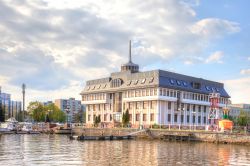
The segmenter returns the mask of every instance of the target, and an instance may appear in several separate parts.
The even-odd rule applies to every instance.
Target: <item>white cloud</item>
[[[240,30],[239,24],[235,22],[227,21],[229,20],[224,20],[216,18],[205,18],[207,19],[203,19],[197,22],[193,25],[190,27],[190,31],[195,34],[202,36],[205,38],[209,38],[220,37],[223,35],[233,33],[239,32]]]
[[[225,85],[225,88],[228,92],[231,97],[232,102],[235,103],[250,103],[250,84],[250,77],[245,77],[247,78],[240,78],[232,80],[228,80],[222,81]]]
[[[221,60],[224,55],[225,54],[221,51],[217,51],[213,53],[204,61],[207,63],[223,63],[223,61]]]
[[[248,57],[249,62],[250,61],[250,57]]]
[[[11,84],[14,96],[20,95],[14,89],[19,87],[21,82],[25,82],[29,88],[30,92],[35,93],[30,97],[35,98],[39,96],[56,97],[56,94],[64,95],[71,94],[66,90],[75,87],[71,85],[72,81],[80,82],[84,83],[87,79],[93,79],[98,77],[107,76],[110,72],[119,70],[120,64],[125,63],[127,59],[128,51],[128,40],[134,38],[139,40],[140,44],[134,46],[133,51],[134,55],[133,60],[139,63],[142,68],[146,67],[154,63],[166,62],[172,59],[180,58],[184,60],[186,64],[204,61],[205,58],[199,55],[208,47],[211,40],[232,33],[238,32],[240,29],[237,23],[226,20],[211,18],[199,20],[193,6],[200,5],[197,0],[192,1],[182,0],[168,0],[142,1],[140,2],[132,0],[125,1],[115,0],[111,0],[107,2],[102,0],[77,0],[73,1],[67,0],[47,0],[43,1],[25,0],[20,1],[8,0],[4,0],[0,2],[0,61],[4,63],[0,68],[0,74],[4,76],[8,81],[2,84],[7,87]],[[220,58],[212,57],[209,61],[220,61]],[[82,88],[76,88],[79,92],[73,91],[76,97]]]
[[[250,74],[250,69],[242,69],[240,72],[240,74],[245,75]]]

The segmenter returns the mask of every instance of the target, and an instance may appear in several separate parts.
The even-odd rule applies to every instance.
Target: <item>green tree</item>
[[[51,104],[50,104],[46,106],[45,105],[45,109],[48,115],[50,121],[53,122],[65,122],[66,118],[66,114],[62,111],[53,103]]]
[[[237,123],[241,126],[246,126],[248,122],[249,119],[247,113],[245,111],[241,110],[239,115],[237,119]]]
[[[129,113],[128,108],[124,114],[123,112],[122,118],[122,122],[123,126],[127,126],[129,122]]]
[[[82,122],[85,123],[86,123],[86,111],[83,111],[82,114]]]

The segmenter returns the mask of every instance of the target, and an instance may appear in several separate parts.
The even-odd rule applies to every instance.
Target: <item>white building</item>
[[[239,115],[241,110],[246,112],[250,118],[250,104],[231,104],[229,107],[229,115],[233,117],[233,118],[237,118]]]
[[[133,127],[137,127],[141,125],[148,127],[153,124],[157,124],[165,126],[189,126],[193,125],[200,126],[204,126],[209,123],[208,120],[208,116],[210,104],[209,99],[209,93],[215,92],[220,93],[219,106],[220,108],[225,107],[230,97],[225,90],[222,83],[211,81],[179,74],[167,71],[159,70],[140,72],[139,70],[139,66],[131,61],[131,48],[130,51],[129,62],[121,66],[121,71],[119,72],[111,73],[110,77],[87,81],[84,89],[81,93],[82,97],[82,103],[86,105],[86,120],[87,124],[92,125],[96,116],[100,115],[102,124],[111,125],[117,122],[121,122],[122,113],[129,109],[130,121]]]

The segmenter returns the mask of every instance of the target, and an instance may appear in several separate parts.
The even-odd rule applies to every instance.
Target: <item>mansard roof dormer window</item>
[[[113,79],[110,84],[111,89],[112,88],[116,87],[120,87],[123,83],[123,81],[119,78],[115,79]]]
[[[139,72],[139,65],[135,64],[132,62],[131,53],[131,41],[130,39],[129,46],[129,59],[128,63],[124,64],[121,66],[121,70],[122,72],[127,71],[131,71],[131,73],[134,73]]]

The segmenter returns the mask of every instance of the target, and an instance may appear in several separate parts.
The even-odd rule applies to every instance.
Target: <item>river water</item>
[[[86,141],[82,142],[75,140],[69,140],[67,136],[63,135],[48,135],[42,134],[40,135],[4,135],[0,136],[0,166],[12,165],[10,166],[19,165],[17,166],[23,165],[27,166],[34,165],[65,165],[95,165],[93,166],[106,165],[129,165],[133,166],[146,165],[217,165],[250,165],[250,146],[230,145],[218,145],[210,143],[171,142],[162,141],[138,140],[106,141]]]

